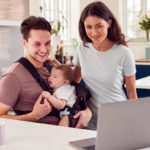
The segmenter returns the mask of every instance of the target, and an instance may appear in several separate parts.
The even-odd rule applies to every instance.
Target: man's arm
[[[11,110],[11,106],[5,105],[7,104],[0,103],[0,117],[14,119],[18,120],[31,121],[36,121],[45,116],[50,112],[52,108],[50,106],[47,100],[45,99],[44,98],[44,103],[41,104],[42,96],[39,96],[39,97],[36,102],[32,111],[32,112],[22,115],[11,115],[7,113]]]
[[[0,104],[0,117],[5,118],[7,118],[19,120],[34,121],[36,121],[36,117],[35,119],[31,114],[31,113],[23,115],[12,115],[7,113],[11,110],[11,107],[5,104],[1,103]]]

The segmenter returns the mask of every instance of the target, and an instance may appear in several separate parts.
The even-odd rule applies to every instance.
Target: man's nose
[[[47,50],[46,46],[41,46],[41,47],[40,51],[44,53],[44,52],[48,51]]]

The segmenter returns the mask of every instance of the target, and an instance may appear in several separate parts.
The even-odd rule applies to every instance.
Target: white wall
[[[71,12],[70,16],[71,16],[70,20],[71,30],[71,37],[74,38],[78,39],[79,38],[78,29],[78,23],[80,15],[80,0],[71,0]]]
[[[150,47],[150,43],[145,43],[147,42],[143,43],[130,43],[128,44],[129,48],[131,48],[132,51],[136,60],[137,59],[145,58],[145,49],[146,47]]]
[[[29,15],[39,16],[40,14],[40,0],[29,0]]]
[[[79,40],[79,38],[78,25],[81,12],[87,4],[91,2],[93,0],[70,0],[71,2],[71,23],[70,21],[71,25],[71,37],[75,38]]]

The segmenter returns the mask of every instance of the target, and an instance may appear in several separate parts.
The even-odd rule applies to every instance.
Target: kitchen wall
[[[21,21],[29,15],[29,5],[28,0],[6,0],[1,0],[0,3],[0,72],[4,70],[17,60],[20,57],[24,55],[23,48],[21,42],[20,25]]]

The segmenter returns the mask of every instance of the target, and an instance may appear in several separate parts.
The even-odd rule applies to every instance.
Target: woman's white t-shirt
[[[119,101],[123,101],[127,99],[124,92],[122,88],[122,86],[124,82],[124,76],[129,76],[134,75],[136,71],[135,66],[135,61],[133,55],[131,51],[128,47],[121,45],[114,44],[112,48],[107,51],[103,52],[99,51],[95,49],[92,43],[86,43],[87,47],[86,47],[82,44],[78,47],[75,60],[75,66],[77,66],[81,68],[81,75],[88,89],[89,89],[92,96],[92,100],[90,102],[92,106],[98,108],[98,106],[102,103],[112,102]]]

